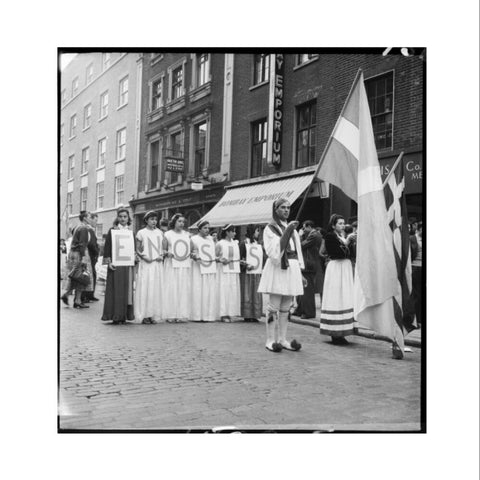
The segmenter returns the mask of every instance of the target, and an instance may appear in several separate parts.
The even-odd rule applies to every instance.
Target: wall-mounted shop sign
[[[166,157],[166,166],[165,170],[168,172],[181,173],[185,172],[184,171],[185,162],[184,159],[180,159],[176,158]]]
[[[284,84],[284,58],[283,54],[272,54],[270,57],[270,79],[269,106],[267,150],[267,163],[271,165],[280,166],[282,153],[283,110]]]
[[[199,191],[186,190],[177,196],[167,195],[160,199],[145,204],[145,211],[152,210],[157,210],[167,208],[188,206],[189,205],[200,204],[206,202],[217,202],[222,197],[225,192],[223,187],[220,187],[212,191],[203,189]]]
[[[422,185],[423,179],[423,159],[421,153],[416,153],[412,154],[405,154],[402,160],[404,165],[405,180],[406,194],[422,193],[423,189]],[[379,159],[380,169],[383,182],[394,164],[397,157],[385,159]]]

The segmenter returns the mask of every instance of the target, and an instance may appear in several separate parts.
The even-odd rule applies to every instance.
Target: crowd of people
[[[310,220],[304,221],[298,232],[298,221],[287,222],[290,212],[290,203],[281,198],[272,204],[272,221],[262,229],[261,225],[249,225],[241,242],[236,239],[236,229],[231,223],[217,230],[212,229],[207,221],[198,222],[194,230],[186,228],[184,215],[177,213],[169,221],[159,218],[158,212],[150,211],[144,215],[144,227],[134,234],[129,211],[123,207],[119,209],[112,227],[104,237],[102,262],[106,271],[105,300],[101,320],[118,324],[133,321],[149,324],[161,322],[228,322],[242,318],[246,322],[258,322],[263,313],[263,295],[268,298],[266,309],[266,348],[274,353],[284,349],[296,351],[302,347],[296,340],[287,341],[287,326],[291,314],[307,319],[316,317],[316,295],[321,296],[320,333],[331,337],[333,344],[342,345],[348,344],[346,337],[355,333],[357,328],[353,312],[353,289],[357,233],[357,222],[347,225],[343,216],[332,214],[326,231],[318,227]],[[73,308],[88,309],[87,303],[99,300],[95,296],[97,262],[101,251],[95,232],[96,215],[82,210],[79,223],[69,240],[61,242],[60,251],[66,265],[66,285],[61,301],[69,306],[69,296],[74,294]],[[418,324],[421,320],[421,303],[422,225],[420,221],[411,237],[413,280],[413,292]],[[112,232],[116,230],[123,230],[135,245],[135,264],[127,266],[114,265]],[[257,259],[257,265],[252,264],[252,258]]]

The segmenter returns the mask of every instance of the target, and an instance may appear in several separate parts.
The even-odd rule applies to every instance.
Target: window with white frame
[[[88,85],[93,79],[93,62],[86,67],[86,85]]]
[[[68,158],[68,169],[67,171],[68,179],[72,179],[74,174],[75,161],[75,157],[74,155],[70,155]]]
[[[67,90],[65,89],[63,89],[61,93],[61,102],[63,106],[66,103],[67,99]]]
[[[169,137],[170,155],[175,158],[183,158],[183,131],[177,131],[179,132],[172,133]],[[175,172],[169,172],[170,174],[169,179],[169,183],[177,183],[179,179],[179,174]]]
[[[104,183],[103,181],[96,183],[96,209],[98,209],[103,208],[104,204]]]
[[[150,102],[151,111],[155,111],[156,110],[162,106],[162,93],[163,83],[162,79],[158,79],[160,80],[157,80],[152,83],[151,96],[151,104]]]
[[[196,73],[196,77],[197,85],[195,86],[199,87],[205,84],[209,81],[209,72],[210,68],[209,61],[209,54],[203,53],[201,54],[197,54]]]
[[[75,114],[71,116],[70,121],[70,128],[69,137],[71,138],[75,137],[76,133],[77,121],[77,115]]]
[[[93,105],[89,104],[84,107],[83,130],[84,128],[84,130],[90,127],[91,126],[91,122],[92,106]]]
[[[81,170],[81,174],[86,173],[88,170],[88,166],[90,154],[90,149],[91,148],[87,147],[82,150]]]
[[[312,101],[297,107],[296,158],[297,168],[300,168],[316,164],[315,154],[316,140],[316,101]]]
[[[150,184],[149,186],[151,190],[157,187],[157,183],[159,179],[160,150],[160,141],[152,141],[149,145],[150,147]]]
[[[126,158],[126,128],[117,131],[116,142],[116,161],[122,160]]]
[[[101,239],[103,235],[103,224],[99,223],[97,223],[95,228],[96,232],[97,239]]]
[[[78,77],[75,77],[72,82],[72,97],[73,97],[78,93],[79,81]]]
[[[266,119],[262,119],[251,124],[252,132],[251,168],[251,177],[257,177],[263,174],[264,165],[266,165],[267,157],[267,145],[268,123]]]
[[[172,100],[179,98],[183,95],[183,64],[173,70],[171,74],[171,94],[170,96]]]
[[[80,189],[80,211],[88,210],[87,209],[87,203],[88,187],[84,187]]]
[[[72,197],[73,199],[73,194],[74,193],[70,192],[68,194],[67,192],[66,202],[66,206],[67,214],[70,215],[72,214],[73,210],[73,204]]]
[[[106,145],[107,139],[103,138],[98,141],[97,160],[97,168],[101,168],[105,165],[106,157]]]
[[[254,73],[253,84],[256,85],[265,82],[269,81],[270,58],[270,54],[254,54]]]
[[[108,91],[105,92],[100,95],[100,119],[105,118],[108,114],[108,104],[109,100]]]
[[[115,177],[115,205],[123,205],[124,201],[124,174]]]
[[[310,53],[306,54],[297,54],[296,57],[296,64],[297,66],[307,62],[314,59],[318,57],[318,54],[313,54]]]
[[[194,175],[197,176],[201,174],[206,165],[206,150],[207,128],[207,123],[205,120],[204,122],[194,125]]]
[[[104,52],[102,55],[102,69],[103,71],[110,67],[111,61],[111,53],[107,52]]]
[[[60,145],[62,146],[64,145],[64,141],[65,129],[63,122],[61,125],[60,132]]]
[[[118,103],[119,107],[120,107],[128,103],[128,84],[129,80],[127,75],[126,77],[125,76],[119,83],[119,98]]]

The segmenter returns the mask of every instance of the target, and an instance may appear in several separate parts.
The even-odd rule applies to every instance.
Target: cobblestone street
[[[304,345],[300,352],[269,353],[264,347],[264,325],[247,323],[197,323],[144,325],[134,324],[115,326],[100,321],[103,299],[101,295],[101,301],[91,305],[89,310],[81,311],[61,306],[60,337],[60,399],[59,412],[61,429],[165,429],[208,428],[220,426],[260,429],[415,430],[420,429],[420,349],[413,348],[403,361],[392,360],[388,343],[352,336],[352,345],[345,347],[330,345],[328,337],[320,336],[316,328],[290,323],[289,333]]]

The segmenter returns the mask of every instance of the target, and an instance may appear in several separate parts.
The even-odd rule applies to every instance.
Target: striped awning
[[[257,224],[266,223],[270,221],[272,216],[272,205],[274,201],[280,198],[285,198],[289,200],[291,204],[302,194],[312,181],[313,174],[309,174],[300,176],[266,182],[262,182],[251,185],[229,188],[221,199],[200,221],[205,220],[209,221],[211,227],[215,227],[222,226],[229,223],[234,225]]]

